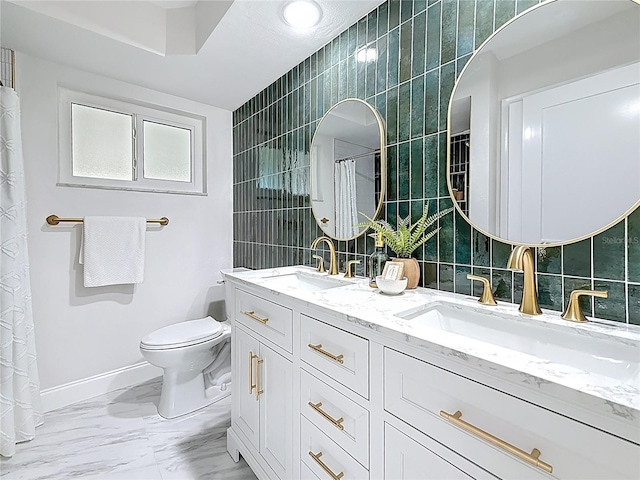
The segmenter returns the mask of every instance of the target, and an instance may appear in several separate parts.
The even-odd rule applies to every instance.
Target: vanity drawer
[[[300,464],[300,476],[301,480],[319,480],[318,476],[317,476],[307,467],[305,463],[301,461]]]
[[[305,371],[301,369],[301,387],[300,406],[302,414],[317,427],[351,455],[365,467],[369,467],[369,412],[364,408]]]
[[[343,480],[362,479],[369,479],[369,472],[365,468],[304,417],[301,417],[301,448],[300,453],[302,461],[318,478],[331,480],[333,478],[339,477]]]
[[[384,361],[384,405],[386,410],[422,431],[488,471],[502,478],[572,478],[576,479],[629,478],[640,478],[639,446],[475,382],[401,353],[385,348]],[[508,443],[527,454],[537,448],[541,453],[538,459],[552,467],[552,473],[519,459],[514,451],[509,452],[504,449]]]
[[[248,293],[237,288],[236,295],[235,316],[236,320],[254,331],[266,339],[281,347],[287,351],[292,353],[293,339],[292,325],[293,323],[293,315],[292,310],[284,307],[262,298]]]
[[[366,398],[368,398],[369,374],[369,347],[368,340],[339,329],[307,316],[301,314],[300,337],[300,348],[302,360]]]

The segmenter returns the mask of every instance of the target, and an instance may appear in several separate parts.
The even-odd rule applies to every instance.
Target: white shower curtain
[[[358,221],[358,216],[356,198],[356,167],[355,160],[338,161],[335,165],[335,185],[336,233],[337,238],[350,238],[354,236],[355,232],[354,228]]]
[[[42,414],[35,346],[27,244],[26,201],[20,125],[19,97],[12,88],[0,87],[0,456],[11,457],[15,452],[15,444],[34,438],[36,426],[42,423]]]

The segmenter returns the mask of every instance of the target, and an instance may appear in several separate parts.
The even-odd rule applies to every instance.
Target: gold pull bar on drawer
[[[483,430],[461,419],[463,413],[457,410],[453,415],[441,410],[440,415],[462,429],[510,453],[520,459],[543,470],[548,473],[552,473],[553,470],[552,466],[539,459],[541,452],[535,447],[530,454]]]
[[[344,476],[344,472],[340,472],[339,474],[335,474],[320,458],[323,454],[322,452],[315,454],[310,451],[308,453],[321,468],[334,480],[340,480]]]
[[[344,363],[342,354],[338,355],[335,355],[322,349],[322,344],[312,345],[314,344],[309,343],[308,346],[310,348],[325,356],[326,356],[335,361],[341,364],[343,364]]]
[[[322,401],[315,404],[309,401],[308,404],[309,406],[339,429],[344,431],[344,427],[342,424],[345,418],[341,417],[336,420],[323,410],[321,409],[322,405]]]
[[[250,350],[249,355],[249,394],[251,394],[254,388],[258,388],[257,387],[256,383],[254,383],[253,367],[253,360],[259,358],[258,355],[254,355]]]
[[[263,324],[267,323],[269,319],[268,317],[261,317],[257,315],[256,315],[254,311],[243,311],[242,313],[247,316]]]

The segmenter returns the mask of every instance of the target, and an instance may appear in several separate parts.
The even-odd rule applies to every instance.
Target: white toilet
[[[144,358],[150,363],[164,369],[163,383],[158,412],[164,418],[174,418],[195,411],[229,395],[231,391],[231,366],[230,343],[231,329],[228,324],[219,322],[210,317],[188,321],[167,326],[150,333],[141,340],[140,350]]]

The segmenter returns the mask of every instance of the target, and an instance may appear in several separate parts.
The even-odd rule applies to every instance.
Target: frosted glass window
[[[72,141],[72,176],[133,181],[133,115],[119,113],[78,104],[71,104]]]
[[[144,177],[150,179],[191,182],[191,130],[189,129],[166,125],[148,121],[143,121],[144,133]]]

